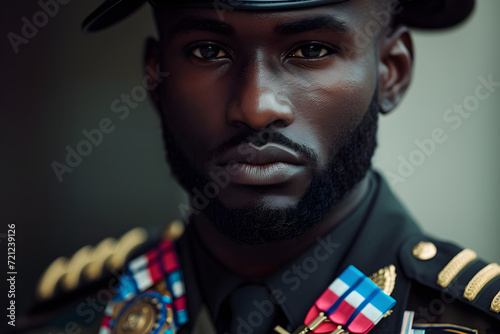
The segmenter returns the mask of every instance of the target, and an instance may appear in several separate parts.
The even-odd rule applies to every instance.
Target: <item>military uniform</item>
[[[256,281],[238,276],[216,261],[203,246],[192,226],[188,224],[186,231],[174,244],[169,240],[179,237],[176,224],[170,226],[164,234],[158,233],[147,241],[142,230],[135,230],[118,241],[107,240],[94,249],[84,248],[70,260],[60,259],[50,266],[41,280],[38,293],[44,299],[24,321],[20,321],[16,330],[31,333],[85,333],[110,332],[140,334],[154,332],[172,333],[171,328],[178,324],[177,333],[254,333],[273,332],[272,327],[279,326],[280,333],[292,332],[302,325],[314,326],[304,322],[309,310],[336,277],[352,266],[371,278],[388,295],[396,299],[396,304],[370,332],[374,334],[387,333],[472,333],[500,333],[500,266],[479,260],[473,251],[430,238],[421,231],[378,174],[371,172],[369,192],[354,212],[340,224],[293,260],[269,276]],[[395,18],[409,26],[433,29],[451,26],[462,21],[472,10],[474,0],[441,1],[405,1],[403,11]],[[153,0],[154,5],[207,7],[214,8],[217,4],[228,10],[261,10],[306,7],[339,2],[348,0],[238,1],[187,1]],[[146,0],[108,0],[88,17],[83,26],[84,31],[96,31],[116,22],[142,5]],[[144,271],[130,274],[131,268],[150,261],[154,264],[143,283]],[[171,310],[183,312],[181,317]],[[268,325],[266,330],[255,329]],[[104,273],[103,268],[113,269]]]
[[[481,333],[500,333],[499,297],[500,293],[500,272],[496,269],[498,265],[485,263],[477,258],[474,252],[425,236],[391,192],[383,179],[378,174],[372,173],[369,193],[357,209],[335,229],[321,238],[307,250],[275,273],[261,280],[249,280],[232,273],[215,260],[202,246],[194,230],[189,225],[186,231],[175,244],[184,279],[189,320],[177,333],[223,333],[220,324],[221,315],[231,311],[227,301],[228,296],[240,287],[255,284],[265,286],[268,293],[260,296],[251,295],[247,300],[240,300],[241,304],[249,304],[250,311],[265,314],[271,304],[279,313],[273,326],[279,324],[290,333],[302,324],[309,309],[328,286],[347,266],[353,265],[368,276],[391,265],[395,267],[395,282],[391,295],[397,302],[391,313],[372,329],[370,333],[400,333],[406,311],[414,311],[413,324],[449,324],[477,330]],[[108,285],[105,279],[99,287],[88,294],[59,306],[60,313],[47,315],[47,307],[43,317],[56,327],[50,330],[55,333],[67,331],[66,327],[79,333],[97,333],[103,316],[103,304],[93,308],[97,311],[93,316],[89,307],[83,309],[82,305],[89,297],[94,298]],[[252,329],[252,318],[240,315],[241,328]],[[48,333],[48,327],[40,327],[32,332]],[[31,319],[41,317],[34,313]]]

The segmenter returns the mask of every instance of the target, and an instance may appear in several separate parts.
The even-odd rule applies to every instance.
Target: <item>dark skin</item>
[[[366,112],[378,82],[378,99],[382,113],[387,113],[397,106],[410,83],[413,53],[410,35],[406,27],[387,28],[367,47],[346,49],[345,44],[355,46],[356,34],[372,18],[365,15],[371,7],[371,0],[362,0],[311,8],[281,12],[225,12],[223,22],[214,9],[162,9],[158,11],[160,42],[149,40],[146,47],[145,63],[154,68],[159,64],[161,70],[170,73],[169,79],[152,92],[152,98],[168,129],[183,150],[190,153],[191,161],[205,171],[217,173],[228,167],[234,168],[229,184],[220,190],[219,199],[228,208],[250,208],[258,206],[279,209],[295,206],[309,185],[314,170],[324,168],[330,155],[339,149],[335,146],[357,126]],[[366,177],[348,192],[340,202],[329,210],[320,223],[297,238],[259,245],[243,245],[221,234],[203,213],[193,216],[192,220],[203,243],[218,260],[233,271],[247,277],[261,277],[269,274],[303,251],[339,223],[357,207],[368,189]],[[225,142],[236,136],[255,133],[267,129],[278,131],[293,141],[309,148],[318,157],[315,164],[297,152],[292,152],[294,160],[284,154],[287,149],[278,145],[279,154],[248,157],[239,151],[226,158],[223,153],[212,155]],[[192,23],[211,19],[211,24]],[[247,145],[241,149],[255,149]]]

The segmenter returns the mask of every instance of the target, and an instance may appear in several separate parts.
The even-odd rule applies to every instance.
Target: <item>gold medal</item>
[[[176,333],[175,328],[173,325],[173,312],[171,307],[167,307],[171,300],[169,296],[163,296],[159,293],[155,291],[147,291],[131,300],[122,307],[115,321],[114,333],[119,334],[154,334],[170,330],[170,333]]]
[[[150,304],[140,300],[135,303],[128,308],[127,309],[117,322],[115,330],[117,334],[135,334],[150,333],[152,329],[156,322],[157,314],[156,310],[154,306]]]

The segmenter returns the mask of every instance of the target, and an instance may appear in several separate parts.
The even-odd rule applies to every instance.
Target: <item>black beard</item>
[[[218,231],[235,241],[246,244],[263,244],[297,237],[320,222],[323,217],[344,198],[349,191],[364,178],[367,172],[371,167],[371,162],[376,146],[376,137],[379,110],[377,96],[377,89],[365,115],[357,127],[345,136],[341,143],[332,143],[330,148],[336,154],[330,154],[331,157],[326,167],[314,173],[311,183],[306,191],[295,207],[284,209],[271,209],[261,205],[247,209],[230,209],[223,205],[217,197],[209,201],[203,211],[206,215],[215,225]],[[164,122],[164,139],[167,152],[167,159],[173,174],[184,189],[192,195],[192,188],[201,189],[212,181],[206,172],[196,168],[197,164],[193,163],[175,141]],[[244,142],[242,138],[237,140],[238,144]],[[338,150],[333,149],[340,146]]]

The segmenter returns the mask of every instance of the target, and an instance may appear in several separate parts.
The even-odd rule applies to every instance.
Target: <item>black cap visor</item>
[[[474,0],[401,0],[399,5],[404,9],[396,17],[396,22],[404,24],[411,27],[425,29],[439,29],[451,27],[464,21],[470,14],[474,7]],[[275,1],[269,0],[262,1],[226,0],[189,1],[169,0],[150,0],[151,4],[155,6],[189,7],[222,9],[229,8],[233,10],[280,10],[310,7],[343,2],[349,0],[279,0]],[[82,24],[82,31],[87,32],[95,32],[106,28],[118,22],[135,11],[148,0],[107,0],[87,17]],[[394,0],[395,5],[399,3]]]

